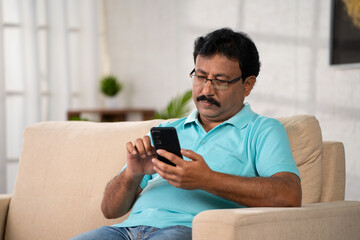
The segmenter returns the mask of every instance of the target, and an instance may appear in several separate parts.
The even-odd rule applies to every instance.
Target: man
[[[175,167],[157,160],[149,135],[127,144],[127,166],[106,187],[101,208],[106,218],[116,218],[124,215],[132,208],[129,218],[124,222],[111,227],[103,227],[81,235],[77,239],[151,239],[155,240],[166,239],[191,239],[192,218],[202,210],[262,206],[276,207],[301,206],[301,188],[298,170],[294,161],[285,129],[277,120],[264,117],[253,112],[244,100],[250,93],[256,81],[260,66],[257,49],[254,44],[245,34],[226,29],[220,29],[196,40],[194,54],[195,68],[190,74],[193,79],[193,99],[197,109],[188,116],[171,123],[165,123],[160,125],[175,127],[178,133],[184,159],[164,150],[158,150],[158,154],[175,163]]]

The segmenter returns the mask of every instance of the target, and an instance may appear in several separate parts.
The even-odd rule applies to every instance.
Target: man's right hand
[[[156,173],[154,170],[154,165],[152,161],[152,158],[156,157],[155,148],[151,146],[151,141],[149,136],[145,136],[142,138],[137,139],[134,143],[128,142],[126,146],[127,150],[127,168],[111,180],[108,184],[105,190],[101,206],[101,210],[106,218],[117,218],[127,213],[133,205],[141,191],[140,182],[145,174],[152,174]]]
[[[135,176],[144,175],[148,175],[156,173],[154,170],[154,165],[151,159],[157,156],[156,155],[155,148],[151,145],[151,141],[149,136],[145,136],[142,138],[138,138],[134,143],[128,142],[126,146],[127,150],[127,167],[129,172]]]

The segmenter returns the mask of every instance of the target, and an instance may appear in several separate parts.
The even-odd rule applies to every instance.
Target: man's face
[[[244,85],[241,80],[229,85],[228,89],[220,90],[215,88],[208,80],[204,86],[197,86],[193,84],[193,99],[200,115],[200,120],[211,122],[223,122],[230,118],[240,111],[243,106],[244,99],[250,92],[252,87],[255,82],[255,77],[249,77],[248,79],[254,80],[252,84],[245,81]],[[205,77],[208,79],[216,79],[228,81],[240,77],[242,73],[239,66],[239,62],[232,60],[221,54],[215,54],[215,55],[208,57],[198,55],[196,59],[195,70],[195,75]]]

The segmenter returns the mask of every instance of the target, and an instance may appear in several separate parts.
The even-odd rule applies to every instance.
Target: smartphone
[[[161,149],[163,149],[176,155],[180,157],[181,158],[183,158],[181,153],[180,152],[180,146],[176,130],[174,127],[154,127],[150,129],[150,131],[154,146],[156,150]],[[161,161],[165,163],[169,164],[173,166],[177,166],[174,163],[163,157],[157,154],[157,158]]]

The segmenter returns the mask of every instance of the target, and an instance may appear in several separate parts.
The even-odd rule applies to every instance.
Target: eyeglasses
[[[204,86],[208,80],[209,80],[215,89],[224,90],[228,89],[229,85],[238,81],[242,79],[242,77],[241,76],[230,81],[221,80],[215,79],[209,79],[203,76],[195,75],[195,69],[193,69],[190,74],[190,76],[193,80],[193,84],[196,86]]]

